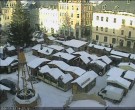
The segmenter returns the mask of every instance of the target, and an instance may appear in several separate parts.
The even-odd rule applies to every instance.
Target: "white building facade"
[[[93,13],[93,17],[92,28],[93,26],[92,33],[92,39],[97,41],[98,42],[102,44],[103,43],[107,45],[112,44],[114,45],[112,46],[120,46],[124,47],[135,48],[135,15],[130,13],[123,12],[119,12],[115,13],[110,11],[110,12],[104,11],[106,12],[97,12]]]
[[[57,9],[45,8],[39,8],[39,20],[40,28],[47,32],[49,34],[57,34],[59,29],[58,13],[58,10]]]

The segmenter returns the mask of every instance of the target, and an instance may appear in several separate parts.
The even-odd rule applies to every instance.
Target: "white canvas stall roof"
[[[11,47],[5,47],[9,50],[7,51],[11,51],[17,49],[13,46],[9,46]]]
[[[57,66],[61,69],[64,70],[70,67],[70,65],[69,65],[63,61],[54,60],[50,62],[49,61],[48,65],[51,64],[53,64]]]
[[[86,44],[87,42],[73,39],[68,41],[63,42],[64,45],[71,47],[78,48]]]
[[[48,55],[52,54],[52,53],[54,49],[49,48],[47,47],[43,47],[42,51],[39,47],[38,52],[43,54]]]
[[[80,76],[86,72],[85,70],[79,67],[74,66],[70,66],[70,67],[65,70],[65,71],[72,72],[77,75]]]
[[[121,56],[122,57],[127,57],[125,58],[129,57],[130,54],[118,51],[112,50],[111,53],[113,55]]]
[[[128,89],[131,83],[132,82],[130,82],[127,80],[121,77],[113,77],[111,76],[107,78],[107,82],[115,83],[116,84],[120,85],[125,88]]]
[[[70,60],[74,58],[75,58],[75,56],[67,53],[62,52],[58,52],[58,53],[52,55],[54,56],[63,58],[69,61]]]
[[[110,55],[110,57],[121,59],[122,59],[122,57],[114,55]]]
[[[5,86],[1,84],[0,85],[0,90],[10,90],[10,88]]]
[[[8,57],[4,60],[0,59],[0,66],[7,66],[11,64],[15,59],[16,61],[16,59],[12,57]]]
[[[130,59],[131,59],[135,60],[135,54],[131,54]]]
[[[89,62],[92,63],[90,64],[94,63],[102,67],[103,69],[107,64],[102,61],[98,60],[94,60],[94,61]]]
[[[89,84],[91,83],[89,82],[92,82],[98,75],[93,71],[89,71],[85,73],[81,76],[72,82],[73,83],[77,83],[80,87],[84,88],[85,87]]]
[[[66,52],[68,52],[70,54],[74,52],[75,52],[72,48],[68,48],[67,50],[66,48]]]
[[[0,49],[0,53],[3,53],[3,48],[5,48],[1,46]]]
[[[105,90],[110,91],[112,91],[114,93],[116,93],[121,94],[123,91],[123,89],[109,85],[108,84],[105,88]]]
[[[56,50],[60,51],[64,49],[64,47],[56,45],[48,45],[48,47]]]
[[[119,66],[128,66],[134,69],[135,69],[135,64],[134,64],[130,62],[123,62],[118,65]]]
[[[34,46],[31,48],[34,50],[39,50],[41,48],[41,44],[38,44]]]
[[[133,71],[128,70],[125,74],[124,77],[124,78],[132,80],[135,80],[135,72]]]
[[[35,59],[28,63],[28,66],[34,69],[40,65],[41,63],[51,61],[45,58],[35,58]]]
[[[48,37],[46,37],[50,40],[54,40],[57,39],[52,36]]]
[[[107,75],[117,77],[121,76],[125,70],[122,69],[117,67],[112,67],[107,73]]]
[[[110,64],[112,61],[110,58],[105,55],[100,57],[97,59],[102,59],[106,64]]]
[[[39,42],[43,42],[45,40],[42,38],[38,39],[37,40],[38,44]]]
[[[69,73],[67,74],[66,74],[61,77],[64,84],[65,84],[70,81],[74,79],[73,78]]]
[[[57,80],[58,78],[65,75],[62,71],[57,68],[51,68],[51,71],[47,72],[48,73],[54,78]]]
[[[39,71],[41,73],[46,73],[52,70],[51,69],[48,65],[44,65],[46,66],[41,67]]]
[[[96,45],[91,43],[87,46],[91,47],[95,46],[93,45]]]

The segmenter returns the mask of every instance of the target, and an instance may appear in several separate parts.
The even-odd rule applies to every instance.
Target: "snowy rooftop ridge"
[[[125,58],[129,57],[130,54],[128,53],[126,53],[118,51],[112,50],[111,53],[113,55],[121,56],[122,57],[127,57]]]
[[[75,56],[67,53],[62,52],[58,52],[58,53],[53,54],[53,56],[60,57],[67,60],[71,60],[71,59],[75,58]]]
[[[63,44],[67,46],[72,47],[78,48],[86,44],[87,42],[73,39],[68,41],[63,42]]]
[[[118,77],[109,76],[107,79],[107,82],[110,82],[115,83],[122,86],[123,87],[127,89],[129,89],[129,87],[131,84],[132,83],[127,80],[123,78],[118,76]]]
[[[105,56],[98,57],[98,59],[102,59],[106,64],[110,64],[112,61],[108,56],[104,55]]]
[[[35,58],[35,59],[29,62],[28,61],[28,66],[34,69],[40,65],[41,63],[51,61],[45,58]]]
[[[84,88],[86,86],[95,79],[98,75],[93,71],[89,71],[85,73],[84,74],[73,81],[72,83],[77,83],[80,87]]]

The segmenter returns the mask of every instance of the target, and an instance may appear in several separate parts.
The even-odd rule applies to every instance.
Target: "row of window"
[[[96,20],[100,20],[101,18],[101,21],[105,21],[108,22],[109,20],[109,18],[108,17],[104,18],[104,17],[99,18],[99,16],[96,16]],[[123,24],[121,25],[125,25],[126,22],[125,19],[122,19],[121,23]],[[117,23],[117,19],[115,17],[113,20],[113,23]],[[131,19],[130,21],[130,25],[132,26],[133,25],[133,21]]]
[[[65,13],[60,13],[60,16],[65,16],[67,14]],[[80,18],[80,16],[81,15],[77,14],[77,18]],[[73,17],[73,13],[71,13],[71,17]]]
[[[130,30],[128,36],[130,39],[131,35],[131,31]],[[105,28],[105,32],[108,32],[108,28],[106,26]],[[124,35],[124,30],[121,30],[121,35]],[[97,27],[96,25],[96,31],[100,30],[99,29],[98,25]],[[111,30],[113,31],[113,34],[115,34],[115,29]],[[101,28],[101,30],[102,32],[104,28],[103,27],[99,27]]]

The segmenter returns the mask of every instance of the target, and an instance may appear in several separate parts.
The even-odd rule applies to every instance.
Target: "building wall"
[[[85,32],[83,31],[82,30],[84,26],[89,26],[91,25],[92,17],[92,6],[90,2],[83,1],[81,0],[77,0],[79,1],[75,0],[73,1],[69,0],[65,2],[64,0],[64,2],[62,0],[58,3],[59,15],[60,28],[62,28],[59,30],[64,30],[64,32],[63,32],[66,36],[74,34],[73,35],[77,38],[82,38],[83,36],[82,32]],[[70,23],[66,24],[64,20],[66,19],[65,16],[67,16],[68,20],[68,21]],[[69,26],[64,27],[63,25],[67,25]],[[65,30],[69,32],[67,32],[65,34]]]
[[[113,44],[115,46],[121,45],[122,47],[122,41],[124,47],[128,47],[133,48],[135,45],[135,15],[127,13],[119,13],[115,14],[111,12],[104,13],[100,13],[96,12],[94,14],[93,12],[93,17],[92,28],[93,26],[92,33],[92,39],[98,41],[98,42],[108,44],[106,45]],[[117,20],[116,21],[116,22],[113,21]],[[131,44],[131,45],[129,44],[130,42]],[[123,24],[122,22],[123,20]],[[114,40],[115,38],[115,42]]]
[[[55,33],[56,34],[57,33],[59,28],[58,15],[58,10],[56,9],[42,8],[40,8],[39,11],[39,20],[40,28],[43,28],[45,32],[46,31],[48,32],[46,33],[51,33],[51,34]]]

